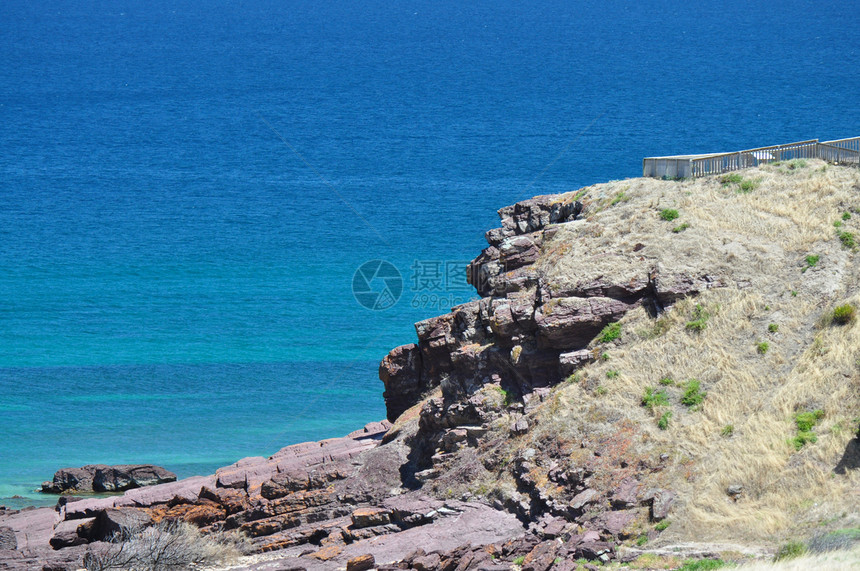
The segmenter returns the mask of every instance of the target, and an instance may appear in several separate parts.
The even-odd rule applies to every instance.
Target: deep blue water
[[[0,7],[0,495],[28,494],[57,468],[88,463],[155,462],[184,476],[207,472],[246,455],[270,454],[289,443],[340,435],[385,415],[376,365],[391,347],[415,340],[412,324],[472,295],[458,283],[434,281],[432,268],[456,268],[479,253],[497,208],[527,197],[640,174],[642,156],[730,150],[817,137],[825,139],[860,135],[860,44],[855,2],[631,2],[280,1],[43,3],[6,0]],[[355,269],[370,259],[389,260],[405,280],[401,299],[387,310],[371,311],[358,304],[351,291]]]

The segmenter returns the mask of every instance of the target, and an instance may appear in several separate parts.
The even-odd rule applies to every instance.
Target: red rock
[[[350,559],[347,563],[346,571],[366,571],[375,567],[375,559],[373,555],[369,554],[365,554]]]

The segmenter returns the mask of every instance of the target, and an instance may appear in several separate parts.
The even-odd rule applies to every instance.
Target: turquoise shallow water
[[[0,497],[26,495],[59,468],[90,463],[155,462],[184,476],[203,473],[247,455],[270,454],[289,443],[344,434],[384,415],[376,364],[391,347],[414,340],[413,324],[473,295],[453,281],[433,288],[429,267],[460,267],[479,252],[497,208],[539,193],[559,192],[640,173],[642,156],[729,150],[814,137],[833,138],[860,134],[856,102],[860,76],[855,10],[838,3],[729,2],[721,9],[665,1],[625,2],[376,2],[117,2],[58,7],[12,0],[0,4],[0,273]],[[365,309],[352,297],[353,274],[364,261],[387,259],[401,272],[405,286],[399,302],[382,312]]]

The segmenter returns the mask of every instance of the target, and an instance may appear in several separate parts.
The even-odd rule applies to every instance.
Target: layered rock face
[[[562,230],[581,233],[584,241],[594,226],[579,217],[583,205],[568,195],[540,196],[499,210],[502,226],[486,233],[489,246],[468,266],[468,280],[483,298],[456,307],[448,314],[416,323],[418,342],[394,348],[382,361],[379,375],[384,384],[388,417],[392,422],[430,390],[442,385],[444,397],[451,396],[445,387],[457,387],[469,393],[486,384],[497,383],[518,395],[531,394],[535,389],[554,385],[594,357],[586,347],[607,324],[616,321],[635,307],[644,306],[655,315],[683,297],[721,284],[716,276],[668,270],[662,262],[637,255],[635,247],[610,276],[584,262],[575,282],[546,279],[555,237]]]

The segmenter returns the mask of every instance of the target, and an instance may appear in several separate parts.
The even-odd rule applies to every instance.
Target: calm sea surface
[[[376,365],[390,348],[414,340],[413,323],[473,297],[462,283],[462,264],[478,254],[499,207],[530,196],[638,175],[643,156],[730,150],[817,137],[823,139],[860,135],[860,20],[855,2],[519,2],[136,1],[57,3],[5,0],[0,9],[0,502],[16,506],[58,468],[93,463],[158,463],[184,476],[206,473],[244,456],[270,454],[286,444],[343,434],[385,415]],[[403,276],[399,300],[387,309],[367,310],[352,295],[358,266],[374,259],[389,261]],[[371,293],[394,289],[390,278],[369,275],[363,283]]]

